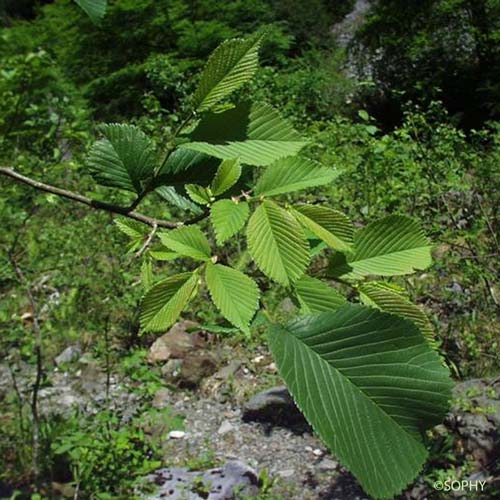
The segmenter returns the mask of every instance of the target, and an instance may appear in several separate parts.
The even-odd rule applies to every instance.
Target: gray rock
[[[206,471],[189,471],[184,468],[169,468],[161,469],[150,475],[147,479],[158,486],[158,490],[154,494],[146,496],[146,500],[161,500],[165,498],[172,500],[229,500],[234,498],[236,493],[244,497],[258,494],[258,481],[257,472],[242,462],[235,460],[226,463],[224,467],[211,469]]]
[[[224,435],[229,433],[235,430],[234,426],[228,421],[226,420],[222,422],[218,430],[218,434],[220,435]]]
[[[55,363],[58,367],[64,364],[67,364],[78,360],[82,355],[82,351],[80,345],[76,344],[77,345],[69,346],[60,353],[55,359]]]
[[[288,390],[285,386],[279,386],[261,392],[253,396],[243,407],[243,420],[247,422],[252,421],[264,422],[289,428],[300,433],[306,431],[310,430],[309,425],[300,411],[295,404]]]

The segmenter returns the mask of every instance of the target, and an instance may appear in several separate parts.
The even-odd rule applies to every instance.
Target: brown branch
[[[36,189],[56,195],[88,206],[94,209],[100,210],[130,218],[145,224],[153,228],[176,228],[185,225],[193,224],[203,219],[207,216],[207,212],[204,212],[198,216],[186,221],[173,222],[154,218],[134,211],[129,208],[114,205],[89,198],[78,193],[56,187],[30,178],[18,173],[10,168],[4,167],[0,167],[0,174],[11,178],[18,182],[25,184]]]

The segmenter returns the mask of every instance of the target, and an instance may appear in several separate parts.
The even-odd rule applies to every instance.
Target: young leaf
[[[337,259],[330,264],[329,271],[330,275],[337,277],[341,276],[354,279],[370,275],[389,276],[409,274],[417,270],[423,270],[431,264],[431,246],[418,223],[405,216],[392,215],[370,224],[356,233],[354,238],[355,246],[355,252],[352,256],[348,256],[346,262],[342,263]]]
[[[249,324],[258,307],[259,299],[259,291],[255,282],[247,276],[239,271],[223,265],[208,263],[206,269],[206,282],[213,301],[219,309],[226,319],[246,333],[249,332]]]
[[[180,150],[185,149],[223,159],[232,159],[239,157],[242,164],[258,166],[266,166],[283,157],[295,155],[307,144],[286,120],[282,119],[274,109],[267,105],[252,105],[248,103],[241,103],[234,108],[221,113],[209,113],[200,123],[190,137],[191,142],[180,145]]]
[[[269,344],[279,370],[299,407],[320,437],[358,479],[366,492],[375,498],[392,498],[416,477],[427,456],[427,451],[421,440],[421,434],[427,429],[439,423],[447,411],[452,385],[448,370],[443,366],[439,357],[429,346],[416,326],[409,320],[358,305],[346,304],[336,311],[300,318],[283,327],[275,326],[269,332]]]
[[[407,298],[405,294],[399,293],[392,287],[385,283],[375,282],[371,282],[360,285],[359,289],[360,299],[365,305],[377,308],[409,319],[418,327],[429,343],[433,348],[437,348],[437,345],[432,324],[427,316],[420,307],[414,304]]]
[[[155,156],[152,144],[148,137],[138,128],[132,125],[108,124],[99,127],[105,138],[94,143],[89,152],[87,162],[91,174],[98,183],[108,186],[141,193],[143,189],[143,184],[153,173],[155,166]]]
[[[215,231],[217,244],[221,245],[226,241],[233,236],[244,226],[249,214],[249,208],[248,203],[244,202],[236,203],[231,200],[224,200],[226,199],[215,202],[210,209],[210,219]]]
[[[107,0],[75,0],[75,1],[89,17],[94,24],[99,24],[105,14],[107,5]]]
[[[152,263],[150,258],[146,257],[143,260],[141,267],[141,279],[143,287],[146,292],[150,289],[153,284],[153,274]]]
[[[211,193],[209,189],[199,185],[195,184],[187,184],[185,187],[186,191],[190,197],[194,202],[202,205],[206,205],[210,203],[211,199]]]
[[[338,176],[339,172],[335,169],[326,167],[314,161],[299,157],[289,157],[278,160],[267,167],[257,183],[255,190],[255,194],[259,196],[273,196],[281,194],[305,189],[330,183]]]
[[[114,220],[118,229],[123,233],[127,235],[130,239],[129,243],[127,247],[127,253],[131,253],[139,249],[143,245],[144,240],[147,236],[147,231],[144,224],[134,220],[123,218]]]
[[[247,227],[247,238],[249,251],[253,259],[262,272],[272,279],[286,286],[300,278],[304,273],[309,263],[309,247],[302,228],[292,215],[271,201],[265,200],[256,210],[251,217]]]
[[[199,228],[192,226],[184,226],[160,234],[160,239],[164,246],[177,253],[198,260],[206,261],[210,260],[211,252],[209,243],[206,237]]]
[[[251,79],[258,68],[258,52],[262,38],[251,37],[245,40],[237,39],[225,41],[211,55],[202,73],[199,85],[194,95],[194,105],[199,112],[208,110],[220,101],[229,95]]]
[[[301,224],[308,229],[318,238],[324,241],[328,246],[339,251],[344,251],[348,252],[352,250],[352,244],[354,231],[354,227],[349,219],[342,213],[329,208],[316,205],[296,205],[293,213]]]
[[[158,250],[153,250],[149,252],[149,253],[152,258],[159,261],[168,261],[173,260],[180,257],[178,253],[166,251]]]
[[[241,166],[238,158],[233,158],[235,159],[223,160],[219,166],[216,174],[211,184],[211,190],[214,196],[217,196],[223,193],[232,187],[238,180],[241,174]]]
[[[337,309],[346,303],[346,298],[333,288],[329,286],[323,281],[305,275],[296,282],[294,286],[296,295],[304,313],[312,313],[328,311],[332,311]]]
[[[144,297],[141,306],[140,323],[143,331],[152,332],[166,330],[175,322],[193,294],[197,286],[199,277],[196,273],[183,273],[168,278],[158,283],[150,288]]]

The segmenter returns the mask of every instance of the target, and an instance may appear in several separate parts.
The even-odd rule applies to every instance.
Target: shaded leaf
[[[179,148],[213,156],[222,159],[233,159],[239,157],[241,163],[258,166],[266,166],[281,158],[297,154],[306,143],[287,121],[281,118],[273,108],[267,105],[252,105],[248,103],[242,103],[232,109],[221,113],[210,113],[203,119],[190,137],[192,142],[182,144]]]
[[[120,188],[138,193],[142,192],[146,180],[152,176],[155,166],[155,156],[151,141],[140,129],[132,125],[114,124],[107,124],[99,127],[105,138],[94,143],[89,152],[87,162],[90,172],[96,181],[103,185]]]
[[[336,250],[350,252],[352,249],[354,227],[348,217],[338,211],[317,205],[298,205],[294,207],[294,214],[300,222],[318,238],[324,241],[327,245]]]
[[[452,386],[448,371],[413,323],[400,317],[358,305],[346,304],[336,311],[300,318],[283,327],[275,326],[269,332],[269,343],[279,370],[299,407],[320,437],[358,479],[366,492],[376,498],[392,498],[415,478],[429,454],[421,440],[421,433],[441,421],[447,410]]]
[[[311,313],[328,311],[332,311],[337,309],[346,303],[346,298],[333,288],[329,286],[323,281],[305,275],[295,283],[294,288],[297,297],[304,313]]]

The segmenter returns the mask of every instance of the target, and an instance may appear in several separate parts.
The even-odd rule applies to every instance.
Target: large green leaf
[[[350,278],[355,279],[370,275],[389,276],[409,274],[417,270],[422,270],[428,267],[432,262],[431,253],[431,246],[418,223],[408,217],[396,215],[392,215],[370,224],[356,233],[354,238],[355,246],[355,252],[352,256],[348,256],[346,261],[336,258],[330,266],[329,270],[330,276]]]
[[[297,281],[294,286],[295,292],[301,306],[303,312],[308,313],[312,313],[328,311],[332,311],[337,309],[346,303],[346,298],[333,288],[329,286],[323,281],[305,275]]]
[[[294,214],[300,222],[318,238],[322,240],[330,247],[337,250],[350,252],[352,248],[354,229],[352,223],[347,216],[340,212],[327,207],[316,205],[298,205],[294,207]]]
[[[359,286],[360,298],[365,305],[378,308],[387,312],[399,315],[409,319],[417,326],[433,348],[437,346],[433,327],[429,319],[422,309],[416,305],[412,303],[402,290],[398,290],[392,286],[382,282],[369,282]]]
[[[326,167],[314,161],[305,158],[297,157],[289,157],[278,160],[266,168],[264,172],[258,181],[255,190],[255,194],[259,196],[273,196],[281,194],[305,189],[330,183],[336,178],[339,173],[336,169]]]
[[[246,40],[238,39],[228,40],[221,44],[211,55],[202,73],[198,87],[194,95],[194,105],[198,111],[204,111],[209,109],[236,90],[253,77],[258,67],[258,52],[262,37],[252,37]]]
[[[215,175],[220,162],[219,160],[206,154],[186,149],[178,148],[170,154],[155,178],[155,186],[182,186],[188,183],[202,184],[208,185]]]
[[[206,237],[200,229],[194,226],[184,226],[160,234],[160,239],[164,246],[177,253],[198,260],[206,261],[210,260],[211,254],[210,246]]]
[[[238,180],[241,174],[241,166],[238,158],[233,158],[235,159],[223,160],[219,166],[216,174],[211,184],[211,190],[214,196],[217,196],[223,193],[232,187]]]
[[[246,333],[249,333],[249,324],[258,307],[259,299],[259,291],[255,282],[243,273],[229,267],[218,264],[214,264],[208,263],[206,269],[206,282],[213,301],[219,309],[226,319]]]
[[[185,149],[195,152],[202,153],[222,159],[240,158],[241,163],[256,166],[266,166],[283,157],[296,155],[306,143],[287,121],[281,118],[275,110],[268,105],[253,105],[249,103],[240,103],[235,108],[219,113],[208,113],[191,135],[191,142],[180,145],[180,149]]]
[[[145,181],[152,176],[155,166],[155,156],[152,144],[148,137],[138,128],[132,125],[114,124],[107,124],[99,127],[105,138],[94,143],[89,152],[87,163],[91,173],[97,182],[104,185],[142,193]]]
[[[219,200],[212,205],[210,211],[210,219],[215,231],[217,244],[220,245],[236,234],[244,226],[249,214],[249,208],[248,203],[244,202],[237,203],[231,200]]]
[[[107,0],[74,0],[85,12],[89,17],[94,24],[97,24],[101,21],[105,14],[107,5]]]
[[[158,283],[148,290],[142,301],[140,319],[141,328],[145,331],[149,331],[153,332],[165,330],[171,326],[177,319],[182,311],[189,301],[197,286],[199,277],[196,273],[183,273],[168,278]]]
[[[256,210],[251,217],[247,227],[247,238],[250,254],[257,265],[267,276],[287,287],[303,275],[309,263],[309,247],[302,228],[292,215],[271,201],[265,200]]]
[[[438,355],[431,349],[418,329],[412,322],[394,315],[358,305],[346,304],[336,311],[300,318],[283,327],[273,327],[269,334],[269,343],[278,367],[297,404],[322,439],[357,478],[367,493],[376,498],[392,498],[414,479],[421,468],[428,454],[421,440],[421,433],[441,421],[447,409],[452,387],[448,371],[442,364]]]

